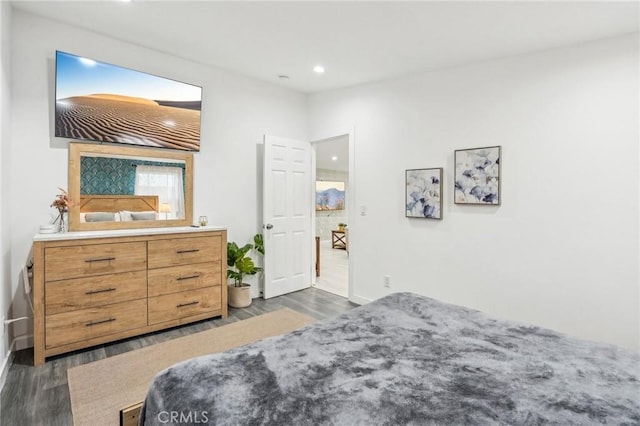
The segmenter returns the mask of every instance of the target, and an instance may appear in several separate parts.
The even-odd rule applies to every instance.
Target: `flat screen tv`
[[[55,109],[55,136],[89,141],[127,144],[193,151],[200,151],[200,133],[202,88],[192,85],[62,52],[56,50]]]

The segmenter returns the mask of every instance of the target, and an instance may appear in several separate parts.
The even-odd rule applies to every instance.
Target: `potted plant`
[[[227,261],[228,267],[227,274],[227,278],[233,281],[228,287],[228,305],[235,308],[243,308],[248,306],[252,303],[250,285],[243,282],[245,276],[250,275],[254,275],[264,269],[256,266],[253,260],[248,254],[253,250],[264,255],[264,246],[262,234],[256,234],[253,238],[253,243],[247,243],[243,247],[239,247],[235,242],[228,242],[227,247]]]
[[[339,223],[338,226],[339,231],[344,232],[346,227],[347,227],[347,224],[345,223]]]

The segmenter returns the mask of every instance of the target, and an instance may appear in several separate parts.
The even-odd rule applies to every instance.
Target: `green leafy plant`
[[[255,265],[254,260],[248,255],[253,249],[264,256],[264,244],[262,234],[256,234],[253,238],[253,243],[248,243],[241,247],[234,242],[228,242],[227,247],[227,261],[228,267],[227,274],[227,278],[233,280],[234,287],[241,287],[245,276],[248,275],[254,275],[264,269]]]

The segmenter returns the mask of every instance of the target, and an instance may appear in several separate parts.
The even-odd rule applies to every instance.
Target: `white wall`
[[[309,102],[311,139],[333,128],[355,125],[355,206],[367,206],[367,215],[350,224],[354,274],[354,296],[373,300],[389,292],[383,286],[383,274],[392,275],[392,291],[406,290],[488,312],[494,315],[544,326],[586,338],[608,342],[639,350],[638,146],[639,134],[638,34],[545,52],[405,77],[400,79],[312,95]],[[456,149],[502,145],[502,207],[453,205],[453,153]],[[423,167],[444,167],[444,217],[442,221],[404,218],[404,170]]]
[[[58,191],[57,187],[67,187],[67,144],[52,137],[55,51],[60,50],[202,86],[203,92],[201,152],[194,154],[194,216],[208,215],[210,225],[227,226],[229,239],[248,240],[258,229],[258,210],[256,202],[260,181],[256,171],[262,137],[264,133],[305,140],[307,136],[306,96],[298,93],[134,45],[19,11],[13,11],[12,73],[12,131],[11,135],[12,163],[10,167],[13,184],[5,199],[10,200],[11,236],[11,269],[13,300],[15,315],[23,315],[28,311],[17,278],[17,272],[27,258],[33,237],[39,225],[50,220],[55,211],[49,207]],[[28,333],[29,328],[15,329],[18,335]]]
[[[9,167],[11,163],[9,137],[10,139],[10,75],[11,7],[8,2],[1,1],[0,6],[0,199],[7,200],[9,184]],[[9,209],[0,209],[0,331],[1,336],[4,329],[1,321],[1,317],[8,317],[11,298],[10,265],[10,240],[11,236],[9,224]],[[0,390],[2,387],[4,370],[10,343],[8,334],[0,337]]]
[[[495,315],[542,325],[591,339],[639,348],[638,187],[638,48],[637,35],[431,73],[309,96],[297,93],[14,10],[11,22],[11,69],[7,70],[3,53],[1,97],[2,105],[1,197],[11,205],[0,214],[3,260],[1,267],[0,309],[11,299],[14,317],[28,312],[17,275],[25,261],[38,225],[49,220],[53,211],[49,206],[59,186],[67,186],[67,152],[65,143],[51,138],[52,128],[54,53],[57,49],[204,86],[202,151],[195,155],[195,216],[206,214],[211,224],[228,226],[230,240],[247,241],[258,229],[260,184],[258,163],[263,133],[312,141],[326,136],[328,130],[356,127],[355,206],[367,205],[367,214],[350,223],[354,294],[357,298],[372,299],[385,295],[381,276],[391,274],[393,291],[408,290],[486,311]],[[502,207],[454,206],[452,198],[453,149],[499,144],[503,146],[503,203]],[[445,204],[442,222],[404,218],[404,170],[412,167],[445,167]],[[7,41],[6,2],[2,2],[2,44]],[[9,101],[12,107],[10,142],[6,138]],[[14,329],[19,338],[31,329],[22,323]],[[8,72],[12,72],[10,100],[6,95]],[[3,340],[0,355],[8,351]]]

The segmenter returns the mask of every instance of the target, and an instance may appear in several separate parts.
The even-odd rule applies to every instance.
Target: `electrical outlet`
[[[391,287],[391,279],[390,275],[385,275],[384,278],[384,287],[389,288]]]

